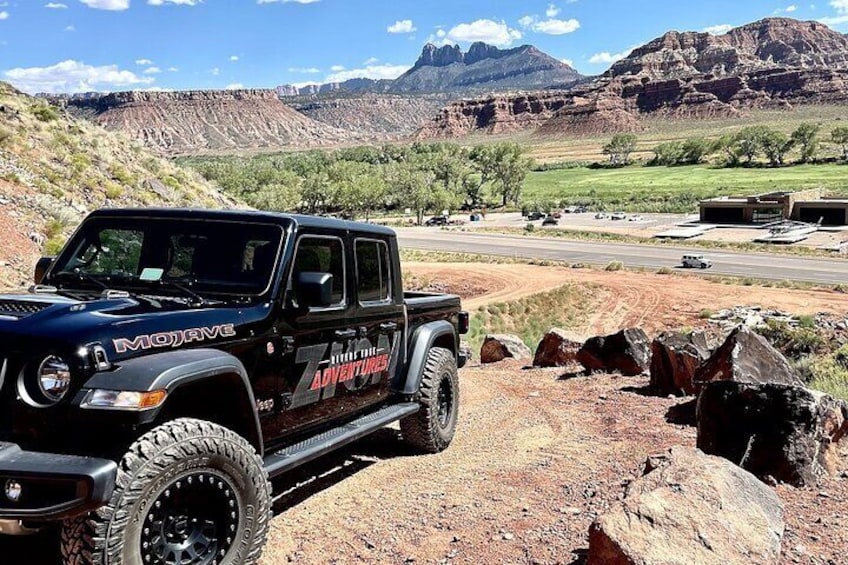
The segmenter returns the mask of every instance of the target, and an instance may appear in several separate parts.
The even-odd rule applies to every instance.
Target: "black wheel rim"
[[[231,546],[238,527],[239,513],[235,492],[228,479],[215,473],[207,472],[196,472],[184,476],[168,485],[154,501],[142,526],[141,539],[141,553],[144,563],[172,565],[215,565],[221,561]]]
[[[447,428],[450,420],[453,406],[453,391],[450,378],[446,375],[441,381],[438,392],[438,415],[440,427],[443,429]]]

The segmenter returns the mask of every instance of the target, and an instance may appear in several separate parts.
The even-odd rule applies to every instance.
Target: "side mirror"
[[[34,283],[37,285],[41,284],[47,271],[52,264],[55,258],[53,257],[41,257],[36,264],[34,272]]]
[[[332,296],[333,284],[333,275],[328,273],[314,272],[302,272],[297,275],[294,289],[298,307],[305,309],[316,307],[319,308],[330,306],[333,302]]]

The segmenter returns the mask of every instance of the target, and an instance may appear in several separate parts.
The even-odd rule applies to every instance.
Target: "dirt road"
[[[276,481],[275,519],[263,565],[286,563],[319,564],[409,563],[538,564],[582,563],[588,546],[588,524],[621,496],[625,483],[638,474],[647,455],[677,444],[694,445],[696,431],[677,417],[684,400],[646,396],[647,379],[600,376],[562,380],[559,370],[526,370],[518,363],[483,367],[472,365],[461,372],[461,418],[455,442],[443,455],[416,456],[403,449],[396,430],[389,429]],[[848,297],[836,293],[728,286],[697,279],[644,274],[515,265],[412,264],[406,270],[448,286],[473,288],[475,296],[465,304],[471,309],[492,301],[510,300],[570,282],[599,284],[604,306],[585,322],[584,334],[640,324],[649,331],[704,323],[698,316],[702,309],[754,303],[801,313],[824,310],[848,312]],[[848,451],[839,461],[839,474],[815,489],[778,488],[786,505],[787,531],[783,546],[783,563],[846,563],[848,537]],[[0,542],[2,563],[57,563],[42,541]]]

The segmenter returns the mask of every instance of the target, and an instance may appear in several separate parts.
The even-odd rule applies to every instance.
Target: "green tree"
[[[532,161],[524,156],[524,150],[519,144],[508,142],[502,142],[475,148],[471,155],[480,174],[480,187],[490,182],[493,194],[499,198],[505,207],[510,201],[517,205],[520,201],[521,194],[526,177],[532,165]]]
[[[657,165],[670,166],[678,164],[682,158],[683,152],[682,144],[680,142],[672,141],[670,142],[665,142],[658,145],[653,149],[655,155],[652,163]]]
[[[831,141],[841,147],[843,161],[844,160],[848,160],[848,126],[838,126],[831,133]]]
[[[678,161],[685,164],[699,164],[705,157],[711,153],[711,143],[705,139],[700,137],[686,139],[681,146],[681,155]]]
[[[610,163],[614,166],[627,165],[630,160],[630,155],[636,150],[637,136],[631,133],[621,133],[614,136],[610,142],[603,146],[602,150],[604,155],[608,155],[610,159]]]
[[[818,150],[818,134],[821,129],[821,124],[803,123],[790,135],[793,142],[799,146],[800,152],[800,162],[805,163],[814,160]]]
[[[391,164],[386,170],[386,179],[400,208],[410,208],[415,211],[417,223],[421,226],[425,212],[432,206],[434,192],[433,187],[435,178],[431,171],[417,166],[414,162],[406,162]]]
[[[782,132],[768,128],[770,129],[762,132],[760,139],[760,143],[763,151],[772,166],[778,166],[783,165],[786,154],[791,150],[794,145],[795,141]]]

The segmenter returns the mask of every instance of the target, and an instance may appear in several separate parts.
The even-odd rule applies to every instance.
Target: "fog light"
[[[12,480],[7,480],[5,484],[5,494],[8,500],[12,502],[18,502],[22,494],[22,485],[18,481]]]

